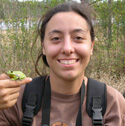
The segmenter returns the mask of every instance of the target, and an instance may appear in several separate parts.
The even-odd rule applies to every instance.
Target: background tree
[[[89,0],[80,0],[82,4],[82,2],[89,2]]]

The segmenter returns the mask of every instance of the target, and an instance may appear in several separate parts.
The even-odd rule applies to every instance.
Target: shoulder
[[[117,108],[118,106],[120,110],[121,108],[124,112],[125,115],[125,107],[124,109],[125,104],[125,100],[123,96],[119,91],[112,87],[108,85],[107,86],[107,105],[115,104],[113,105],[115,106],[116,104]]]
[[[125,100],[123,96],[119,91],[112,87],[108,85],[107,86],[107,103],[109,101],[111,102],[109,103],[114,102],[118,103],[122,105],[122,103],[125,107]]]
[[[104,116],[105,120],[105,124],[112,124],[112,126],[116,124],[116,125],[120,125],[119,126],[123,124],[125,120],[125,100],[123,96],[119,91],[112,87],[108,85],[107,86],[107,107],[106,112]]]

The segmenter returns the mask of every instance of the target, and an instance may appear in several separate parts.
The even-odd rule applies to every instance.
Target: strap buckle
[[[33,106],[26,104],[26,110],[25,108],[26,112],[25,110],[22,121],[23,126],[31,126],[33,121],[34,113],[33,115],[35,107],[36,106]]]
[[[102,107],[100,108],[96,108],[92,107],[93,113],[93,119],[92,117],[93,121],[93,126],[103,126],[103,119],[101,111],[102,111]]]

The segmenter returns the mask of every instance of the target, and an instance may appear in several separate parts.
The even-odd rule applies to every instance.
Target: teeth
[[[60,60],[60,63],[65,64],[67,65],[76,63],[76,60]]]

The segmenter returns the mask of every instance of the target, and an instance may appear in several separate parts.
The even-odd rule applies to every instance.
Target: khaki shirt
[[[50,126],[75,126],[76,120],[77,115],[78,113],[80,102],[80,93],[79,93],[72,95],[63,95],[52,91],[51,100],[51,107],[50,122]],[[125,100],[121,94],[115,89],[107,85],[107,108],[104,117],[103,124],[104,122],[103,126],[125,126]],[[23,113],[22,112],[21,104],[22,102],[22,98],[25,86],[22,86],[22,88],[20,92],[20,95],[16,104],[12,107],[6,110],[1,110],[0,113],[0,126],[21,126]],[[88,115],[86,111],[86,92],[84,102],[82,107],[82,111],[83,117],[82,121],[83,126],[92,126],[92,120]],[[41,126],[42,110],[42,106],[41,109],[34,118],[33,125],[31,126]]]

